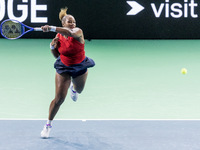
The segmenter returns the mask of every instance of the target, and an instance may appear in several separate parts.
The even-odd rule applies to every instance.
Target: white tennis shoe
[[[49,136],[52,126],[50,124],[46,124],[41,132],[41,138],[49,138]]]
[[[71,98],[73,101],[77,101],[78,97],[78,93],[77,92],[73,90],[73,83],[71,83],[70,88],[71,94]]]

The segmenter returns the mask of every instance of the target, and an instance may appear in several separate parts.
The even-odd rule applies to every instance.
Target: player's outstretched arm
[[[58,27],[46,25],[41,27],[43,31],[44,32],[48,32],[50,31],[59,33],[63,35],[68,36],[75,38],[77,38],[81,37],[83,33],[81,29],[76,27],[77,28],[69,29],[71,28],[62,27]]]

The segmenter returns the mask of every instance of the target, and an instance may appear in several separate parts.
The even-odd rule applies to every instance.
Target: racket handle
[[[35,29],[34,27],[34,31],[43,31],[40,27],[36,27]]]

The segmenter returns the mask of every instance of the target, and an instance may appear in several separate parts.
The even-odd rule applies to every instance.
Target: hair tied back
[[[65,8],[61,8],[59,15],[60,22],[61,20],[62,22],[62,20],[64,16],[67,16],[67,12],[68,8],[66,6]]]

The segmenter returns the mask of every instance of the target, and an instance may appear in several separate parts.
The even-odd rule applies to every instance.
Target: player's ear
[[[62,19],[62,25],[64,28],[65,24],[65,23]]]

